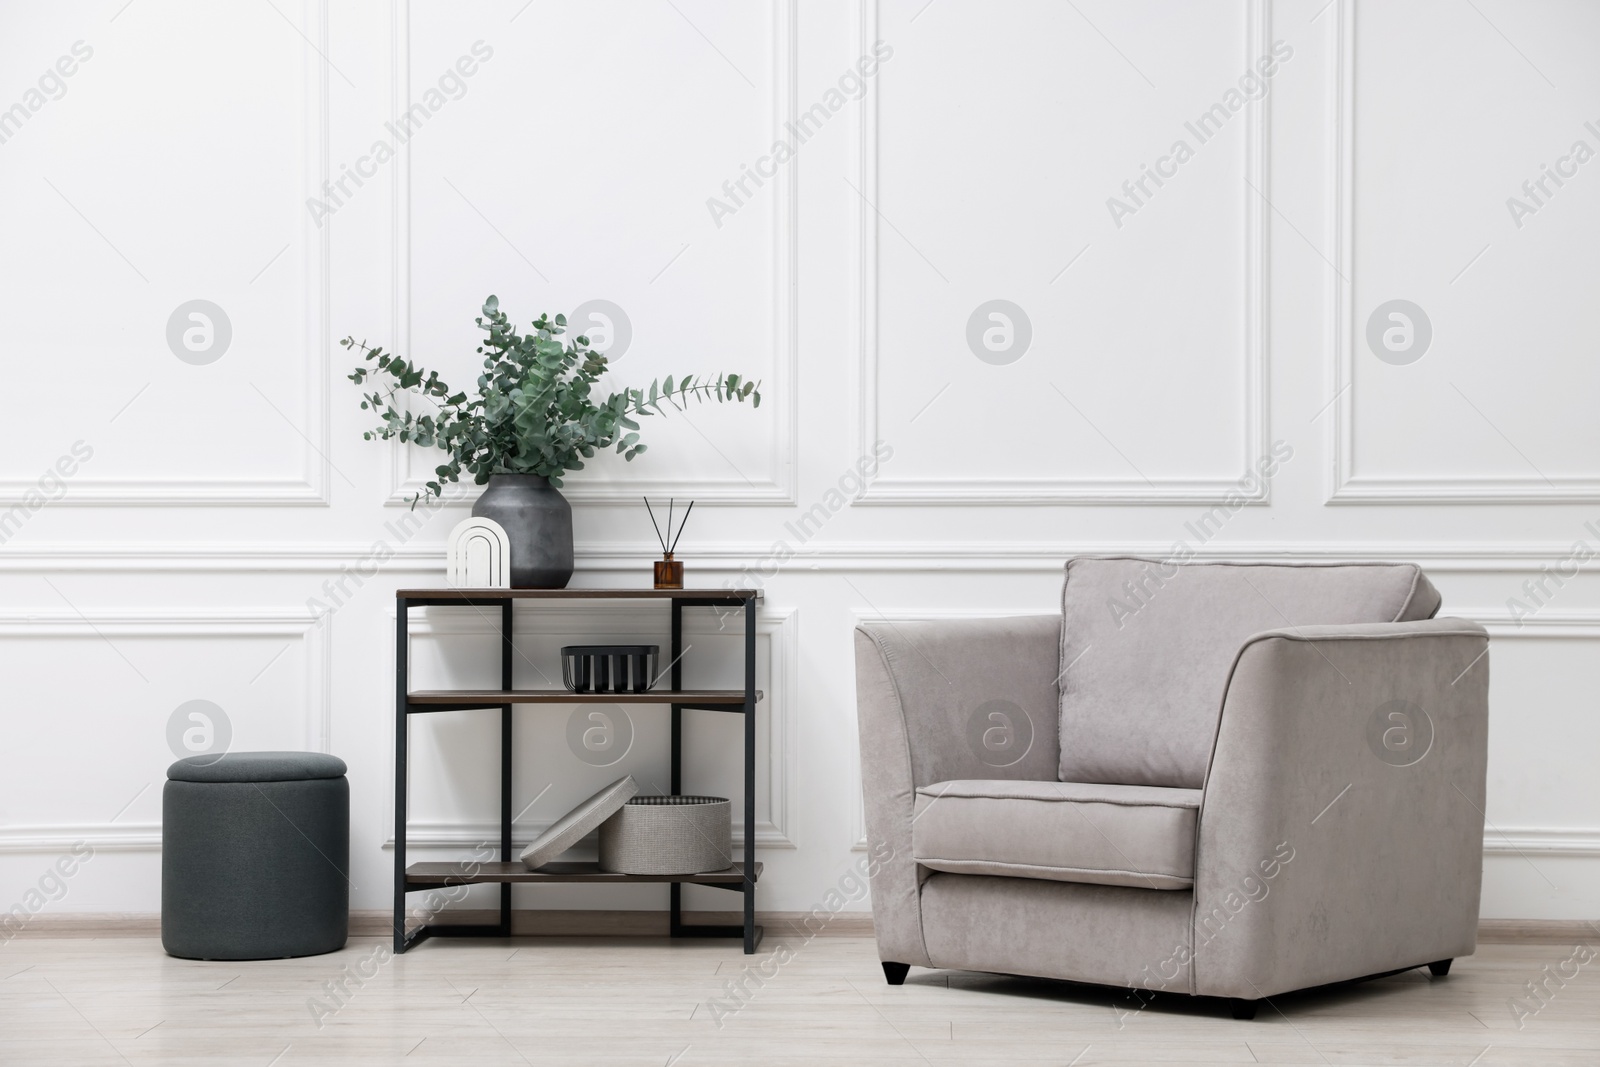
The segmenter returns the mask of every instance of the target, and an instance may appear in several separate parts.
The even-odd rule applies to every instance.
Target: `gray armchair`
[[[885,975],[899,985],[911,965],[1016,974],[1231,999],[1236,1017],[1252,1017],[1258,1000],[1287,991],[1428,965],[1437,976],[1475,949],[1481,874],[1487,726],[1487,634],[1470,620],[1434,619],[1440,597],[1416,566],[1182,564],[1140,559],[1076,559],[1067,564],[1061,616],[867,624],[856,631],[858,706],[868,836],[883,860],[872,880],[874,918]]]

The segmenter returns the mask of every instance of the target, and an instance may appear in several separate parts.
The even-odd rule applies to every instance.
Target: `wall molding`
[[[86,619],[73,613],[0,615],[0,638],[31,633],[68,634],[75,636],[302,636],[307,638],[307,748],[328,752],[330,730],[329,626],[318,626],[316,616],[293,612],[204,610],[194,611],[93,613]],[[767,818],[756,824],[757,846],[770,849],[798,848],[790,834],[792,811],[791,793],[797,772],[796,710],[798,706],[798,609],[764,607],[758,620],[758,636],[768,645],[768,676],[763,704],[767,713],[768,760],[760,770],[767,786]],[[160,823],[90,823],[0,826],[0,853],[62,853],[81,840],[102,851],[149,852],[161,850]],[[517,633],[554,635],[601,630],[637,618],[628,605],[599,604],[557,614],[519,604]],[[472,847],[485,839],[498,841],[498,823],[413,821],[409,847]],[[494,635],[498,629],[457,609],[423,608],[412,617],[412,634]],[[719,634],[715,621],[700,612],[688,612],[683,623],[686,637]],[[529,840],[548,825],[550,820],[527,820],[517,825],[516,840]],[[742,821],[734,818],[735,835],[742,833]],[[382,846],[392,850],[392,835]]]
[[[230,637],[285,637],[302,639],[306,649],[305,744],[308,750],[326,752],[331,742],[331,692],[332,626],[320,625],[319,616],[300,610],[203,608],[199,609],[139,609],[95,610],[88,612],[0,612],[0,638],[24,638],[32,636],[109,637],[207,638]]]
[[[300,203],[306,198],[322,196],[322,186],[329,176],[329,77],[327,64],[305,50],[301,106],[304,124],[303,195],[294,207],[300,224],[301,264],[305,282],[302,315],[302,339],[306,380],[304,397],[307,427],[306,440],[293,443],[302,450],[303,477],[149,477],[101,478],[79,473],[67,481],[67,490],[48,507],[242,507],[328,506],[330,502],[329,327],[331,271],[329,229],[317,227]],[[0,509],[14,507],[39,486],[38,475],[0,477]],[[313,23],[306,37],[316,37],[320,54],[327,55],[329,24],[328,0],[307,0]],[[92,448],[102,442],[87,440]]]
[[[313,616],[279,612],[193,611],[149,613],[96,613],[87,621],[74,614],[0,616],[0,637],[24,633],[65,633],[81,636],[227,636],[300,635],[312,638],[307,649],[308,696],[313,710],[308,728],[309,747],[327,752],[329,720],[327,644],[332,628],[317,627]],[[767,769],[769,817],[756,826],[759,848],[796,849],[790,830],[790,788],[795,778],[798,641],[797,608],[764,610],[757,633],[769,639],[769,748]],[[160,850],[160,823],[86,823],[0,827],[0,853],[63,853],[82,840],[103,851],[147,852]],[[1564,858],[1600,857],[1600,828],[1497,824],[1484,830],[1485,856],[1537,855]],[[1493,638],[1600,639],[1600,609],[1539,612],[1518,622],[1500,608],[1466,608],[1451,612],[1484,624]],[[630,617],[625,605],[595,605],[557,618],[548,612],[518,611],[518,633],[563,634],[613,624]],[[413,848],[467,848],[498,837],[497,822],[418,820],[407,842]],[[421,609],[412,627],[413,634],[494,634],[496,629],[458,611]],[[934,612],[923,609],[851,614],[853,622],[968,618],[996,614],[976,608]],[[858,795],[853,804],[853,850],[865,850],[864,812]],[[691,614],[685,618],[685,635],[718,633],[714,625]],[[520,844],[543,830],[549,819],[520,823],[514,839]],[[382,846],[392,850],[392,836]]]
[[[771,180],[770,342],[774,355],[774,399],[762,407],[777,420],[770,453],[775,476],[771,480],[658,478],[632,478],[607,485],[579,484],[563,487],[562,493],[571,503],[636,507],[641,494],[691,498],[701,505],[788,506],[798,503],[797,458],[799,454],[798,163],[791,157]],[[391,217],[392,291],[391,351],[413,352],[411,262],[412,148],[409,142],[400,146],[392,169],[394,204]],[[780,130],[796,116],[798,69],[798,0],[770,0],[772,77],[768,89],[772,131]],[[409,94],[411,45],[409,0],[391,0],[391,113],[400,115],[411,102]],[[406,508],[433,474],[418,474],[412,466],[419,449],[391,439],[388,450],[390,490],[384,505]],[[444,500],[470,503],[481,491],[469,482],[445,486]]]
[[[1600,609],[1583,609],[1560,611],[1537,610],[1519,619],[1503,608],[1453,608],[1451,614],[1471,619],[1480,623],[1488,630],[1492,638],[1567,638],[1600,639]]]
[[[303,744],[310,751],[328,752],[331,741],[331,627],[319,625],[317,617],[306,612],[269,609],[193,609],[125,610],[70,612],[7,612],[0,615],[0,640],[33,637],[80,637],[98,640],[114,637],[144,637],[198,639],[241,637],[297,637],[304,642],[305,666]],[[0,853],[65,851],[80,840],[107,851],[128,852],[160,850],[160,823],[107,823],[0,825]]]
[[[1600,857],[1600,829],[1555,827],[1511,826],[1485,831],[1485,856],[1536,854],[1555,857]]]
[[[767,761],[758,768],[758,790],[765,781],[767,818],[758,821],[755,830],[758,847],[791,850],[798,847],[791,835],[791,790],[797,778],[797,711],[799,704],[799,654],[798,609],[763,605],[757,620],[758,650],[764,641],[768,651],[768,675],[758,712],[765,708],[767,733]],[[639,626],[637,604],[595,602],[556,611],[530,602],[517,602],[514,627],[518,636],[600,636]],[[413,819],[408,822],[408,848],[473,847],[485,840],[498,841],[499,823],[477,820],[443,820]],[[437,635],[498,636],[498,624],[471,609],[428,607],[413,610],[409,630],[411,637]],[[687,643],[696,637],[733,636],[734,628],[720,628],[711,614],[701,609],[684,613],[683,632]],[[540,818],[517,822],[514,835],[517,841],[531,840],[555,820]],[[735,840],[743,833],[742,812],[735,812],[733,823]],[[657,605],[662,622],[668,613],[665,605]],[[385,840],[384,848],[394,848],[392,832]],[[388,796],[393,796],[392,760]],[[386,825],[393,826],[392,808]],[[388,615],[395,616],[392,601]]]
[[[597,909],[517,909],[512,912],[513,936],[623,936],[628,937],[665,936],[667,919],[664,911]],[[160,936],[160,914],[82,911],[76,912],[45,912],[32,916],[14,936],[20,940],[100,937],[155,938]],[[1478,924],[1478,940],[1485,944],[1573,944],[1590,939],[1600,930],[1600,925],[1590,920],[1481,919]],[[866,909],[836,912],[825,925],[818,925],[810,912],[770,912],[757,910],[757,921],[772,930],[786,929],[797,937],[874,937],[872,913]],[[392,937],[393,912],[376,909],[350,909],[351,937]],[[493,922],[498,914],[489,910],[447,908],[438,913],[455,922]],[[684,911],[684,921],[706,923],[736,923],[741,918],[737,913]]]
[[[1600,476],[1475,476],[1404,478],[1363,476],[1356,473],[1354,430],[1357,345],[1362,332],[1357,325],[1353,288],[1356,271],[1354,218],[1356,207],[1355,135],[1356,123],[1355,0],[1335,0],[1335,57],[1328,66],[1333,116],[1331,154],[1335,179],[1332,211],[1336,270],[1331,282],[1334,325],[1329,380],[1334,415],[1328,420],[1327,441],[1331,465],[1327,501],[1329,505],[1538,504],[1590,503],[1600,501]]]
[[[866,490],[855,502],[860,505],[1027,506],[1111,504],[1144,505],[1240,502],[1259,505],[1270,502],[1270,481],[1256,477],[1255,465],[1266,452],[1270,436],[1269,347],[1270,314],[1268,257],[1270,243],[1269,174],[1270,94],[1247,104],[1245,166],[1248,181],[1243,189],[1245,256],[1242,317],[1244,321],[1242,455],[1237,476],[1164,478],[1006,477],[931,479],[898,479],[876,472],[866,478]],[[870,455],[881,436],[878,412],[879,349],[878,344],[879,248],[878,201],[878,92],[868,91],[858,103],[855,170],[862,197],[856,213],[856,335],[858,366],[856,417],[858,454]],[[1246,0],[1247,62],[1271,49],[1270,5],[1263,0]],[[878,36],[878,0],[859,0],[858,51],[864,55]]]
[[[0,854],[64,854],[81,841],[89,844],[98,852],[160,852],[162,826],[158,823],[74,824],[0,826]],[[1484,856],[1538,855],[1555,858],[1579,858],[1600,857],[1600,828],[1506,826],[1484,830]],[[484,841],[498,842],[498,823],[456,822],[415,822],[408,833],[408,849],[444,848],[451,849],[472,848]],[[758,826],[757,847],[790,849],[798,847],[787,836],[774,833],[764,826]],[[544,829],[544,824],[531,822],[519,825],[513,841],[518,848]],[[858,825],[852,851],[867,851],[864,825]],[[392,836],[381,847],[393,850]]]
[[[162,842],[161,822],[150,823],[91,823],[0,826],[0,854],[43,854],[68,853],[76,844],[87,843],[97,852],[160,852]]]
[[[394,544],[384,541],[13,541],[0,547],[0,572],[266,572],[335,573],[372,562],[376,545],[381,543],[390,554],[379,570],[384,573],[435,573],[442,582],[445,568],[445,541],[416,541]],[[1132,555],[1165,558],[1172,554],[1173,541],[977,542],[884,539],[868,542],[815,542],[797,547],[779,572],[786,575],[863,571],[987,573],[1000,572],[1055,574],[1074,556]],[[1415,542],[1364,540],[1360,541],[1267,541],[1190,543],[1196,559],[1256,562],[1307,561],[1417,562],[1429,571],[1535,573],[1571,557],[1572,542],[1523,540]],[[748,571],[756,578],[772,570],[773,543],[728,541],[697,545],[692,557],[697,570],[739,576]],[[582,543],[575,549],[580,571],[638,573],[660,555],[658,543],[640,541]],[[1586,572],[1600,571],[1599,557],[1576,565]]]
[[[1484,856],[1508,856],[1522,858],[1533,855],[1550,858],[1600,858],[1600,828],[1523,825],[1503,825],[1490,823],[1485,826]],[[1540,610],[1519,620],[1503,608],[1471,608],[1451,612],[1480,622],[1488,631],[1492,641],[1511,639],[1600,639],[1600,609],[1553,611]]]

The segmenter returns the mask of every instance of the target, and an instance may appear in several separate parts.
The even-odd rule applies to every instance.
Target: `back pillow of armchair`
[[[1067,562],[1063,594],[1060,697],[1060,781],[1200,788],[1204,782],[1229,668],[1244,639],[1261,631],[1307,625],[1407,621],[1433,617],[1441,599],[1419,568],[1411,564],[1180,564],[1140,558],[1078,558]]]

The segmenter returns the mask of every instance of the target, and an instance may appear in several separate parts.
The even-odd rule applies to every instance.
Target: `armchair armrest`
[[[1056,780],[1058,763],[1059,665],[1060,616],[865,623],[856,630],[858,718],[867,836],[872,855],[878,860],[872,880],[874,915],[881,958],[899,963],[927,965],[919,905],[920,872],[912,858],[912,822],[917,787],[955,779]]]
[[[1228,682],[1199,819],[1196,870],[1192,992],[1246,999],[1470,954],[1475,948],[1481,880],[1487,738],[1488,634],[1474,622],[1449,618],[1415,622],[1308,627],[1255,634],[1240,648]]]

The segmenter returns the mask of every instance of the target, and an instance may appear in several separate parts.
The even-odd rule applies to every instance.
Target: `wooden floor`
[[[1518,1028],[1508,998],[1573,954],[1569,944],[1486,945],[1440,981],[1421,970],[1331,991],[1275,998],[1254,1022],[1234,1022],[1219,1003],[1170,997],[1128,1016],[1134,1004],[1105,989],[957,972],[914,970],[903,988],[884,984],[872,941],[863,937],[771,938],[756,957],[744,957],[733,944],[614,938],[432,941],[395,960],[377,938],[357,938],[340,954],[245,964],[167,958],[154,938],[18,939],[0,947],[0,1064],[189,1064],[293,1067],[302,1064],[629,1064],[682,1067],[704,1064],[1051,1064],[1221,1064],[1600,1065],[1600,959],[1586,965]],[[726,988],[752,962],[769,974],[739,1005]]]

